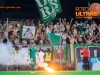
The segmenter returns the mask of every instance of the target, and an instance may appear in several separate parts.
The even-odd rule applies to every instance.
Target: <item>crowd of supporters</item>
[[[100,43],[100,24],[98,25],[94,22],[96,21],[92,21],[92,23],[90,24],[88,24],[88,21],[83,22],[82,24],[82,22],[78,23],[74,22],[76,23],[74,24],[71,23],[73,19],[72,18],[70,24],[68,21],[66,24],[66,19],[63,19],[63,25],[65,29],[64,33],[63,34],[62,43],[67,44],[96,44]]]
[[[3,21],[5,22],[0,21],[0,42],[2,42],[6,40],[7,38],[7,30],[6,27],[7,29],[6,21]]]
[[[7,22],[5,22],[7,21],[3,22],[3,25],[0,21],[0,42],[4,42],[8,38],[10,42],[14,44],[15,45],[28,45],[33,43],[37,45],[39,45],[50,44],[50,40],[48,36],[47,32],[56,33],[54,34],[59,34],[60,32],[60,27],[61,29],[62,41],[61,39],[62,44],[96,44],[100,43],[100,24],[96,24],[95,21],[92,21],[91,24],[87,24],[89,23],[86,21],[84,21],[88,23],[86,24],[83,22],[79,22],[81,23],[76,22],[73,24],[72,25],[73,17],[70,22],[67,22],[65,18],[63,19],[62,20],[60,25],[59,22],[59,21],[55,23],[51,22],[50,22],[46,25],[45,25],[39,20],[35,21],[37,20],[28,20],[30,19],[26,20],[14,21],[9,21],[8,25],[8,29],[7,26]],[[23,26],[34,26],[36,27],[34,39],[29,39],[21,38],[20,33],[21,24]]]

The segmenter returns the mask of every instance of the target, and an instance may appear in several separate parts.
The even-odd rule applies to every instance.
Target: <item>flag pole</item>
[[[59,18],[59,22],[60,32],[60,70],[62,70],[62,65],[61,54],[61,49],[62,51],[61,46],[61,18]]]
[[[9,42],[8,37],[8,17],[7,19],[7,23],[6,21],[7,27],[7,46],[8,44],[8,40]],[[7,66],[7,72],[8,70],[8,64]]]
[[[8,36],[8,17],[7,20],[7,43],[9,41]]]

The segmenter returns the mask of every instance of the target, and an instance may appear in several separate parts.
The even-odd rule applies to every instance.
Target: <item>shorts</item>
[[[88,57],[83,57],[83,61],[84,65],[86,63],[88,63]]]
[[[36,58],[30,58],[31,61],[36,62]]]

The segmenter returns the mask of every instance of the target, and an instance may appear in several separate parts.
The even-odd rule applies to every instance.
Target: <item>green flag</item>
[[[20,27],[20,42],[21,44],[23,40],[22,36],[22,32],[23,26],[21,22]]]
[[[88,9],[90,6],[90,2],[88,2]]]
[[[61,13],[62,12],[61,3],[60,5],[60,0],[50,0],[51,7],[52,6],[53,6],[57,13]]]
[[[84,28],[87,27],[88,21],[87,20],[82,23],[81,24],[76,21],[77,22],[75,22],[77,26],[80,31],[81,35],[84,36],[85,35],[85,31]]]
[[[48,35],[52,44],[55,45],[59,45],[60,43],[60,35],[57,35],[53,33],[48,33]]]
[[[89,9],[91,4],[90,3],[89,1],[88,3],[88,9]],[[87,18],[88,21],[92,21],[92,18]],[[89,12],[90,12],[90,11],[89,10]]]
[[[76,21],[75,23],[78,27],[79,26],[80,31],[81,30],[85,27],[87,26],[88,22],[87,20],[82,23],[81,24]]]
[[[41,17],[44,24],[45,24],[49,21],[55,19],[55,18],[57,14],[58,13],[62,12],[61,5],[60,6],[60,1],[58,0],[35,0],[36,3]]]

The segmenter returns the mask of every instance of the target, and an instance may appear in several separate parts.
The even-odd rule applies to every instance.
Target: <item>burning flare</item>
[[[49,72],[54,73],[54,70],[49,67],[45,67],[45,69]]]

